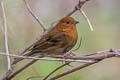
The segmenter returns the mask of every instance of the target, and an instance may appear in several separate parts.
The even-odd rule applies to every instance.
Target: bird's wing
[[[41,53],[39,52],[44,53],[46,53],[44,52],[50,51],[54,49],[62,44],[63,44],[66,39],[65,34],[63,33],[56,33],[58,34],[49,35],[48,37],[48,35],[44,37],[35,44],[32,49],[31,49],[33,53]]]

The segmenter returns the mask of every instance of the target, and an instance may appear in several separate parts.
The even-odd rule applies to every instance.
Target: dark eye
[[[67,20],[66,24],[70,24],[69,20],[68,22]]]

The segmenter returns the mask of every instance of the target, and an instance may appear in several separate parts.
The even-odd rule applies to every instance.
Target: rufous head
[[[75,25],[80,22],[74,20],[74,18],[68,16],[63,18],[58,22],[57,27],[58,25],[59,29],[64,30],[68,29],[66,30],[71,29],[77,26]]]
[[[68,25],[75,24],[79,23],[79,22],[74,20],[74,18],[68,16],[66,17],[65,17],[59,21],[60,23]]]

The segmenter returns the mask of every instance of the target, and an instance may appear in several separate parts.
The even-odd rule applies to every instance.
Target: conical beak
[[[78,24],[79,22],[78,21],[74,21],[73,24]]]

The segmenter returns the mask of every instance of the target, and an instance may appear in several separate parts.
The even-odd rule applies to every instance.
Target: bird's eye
[[[70,24],[69,20],[68,22],[67,20],[66,24]]]

